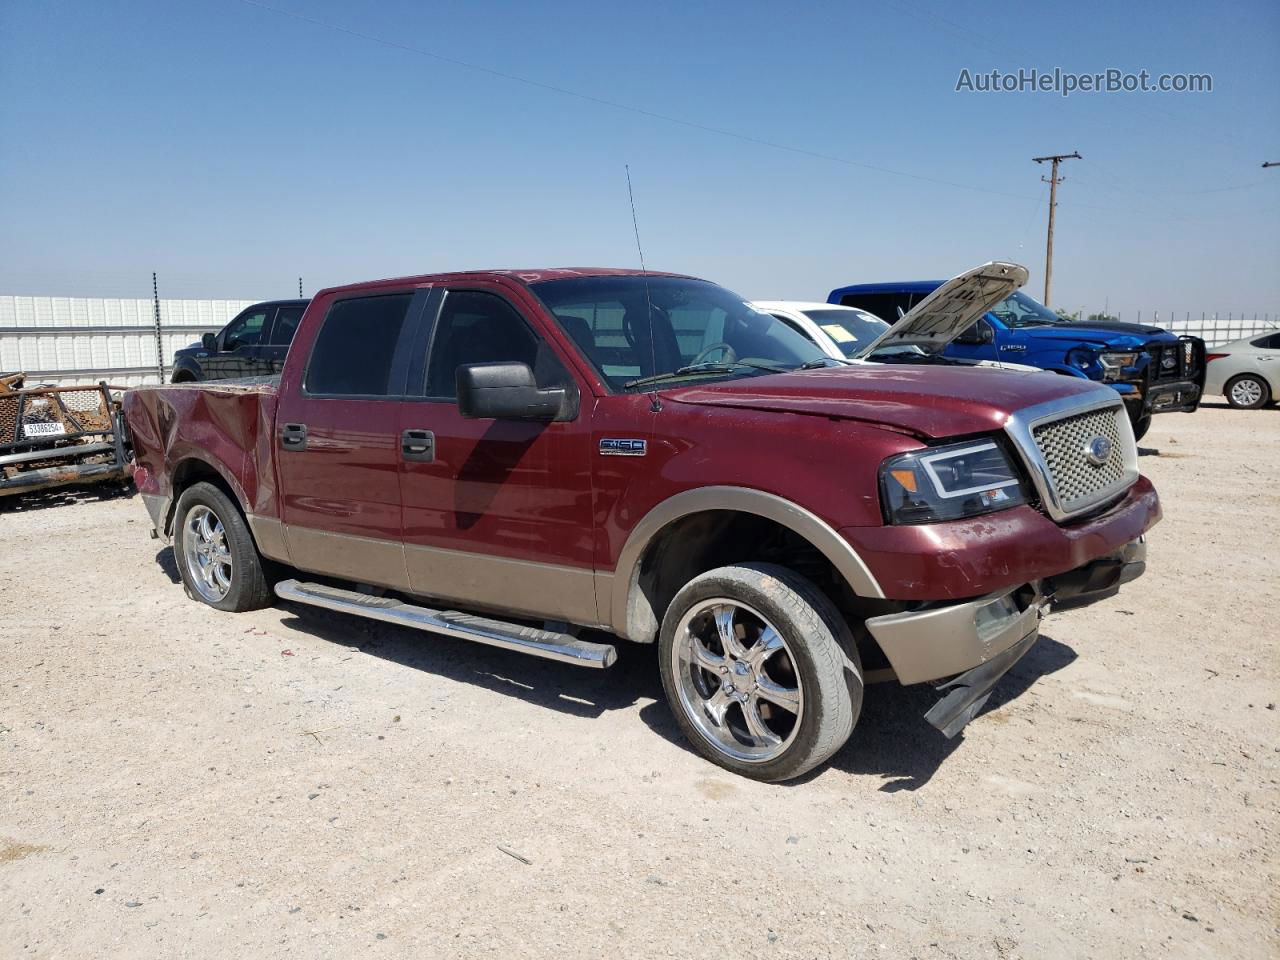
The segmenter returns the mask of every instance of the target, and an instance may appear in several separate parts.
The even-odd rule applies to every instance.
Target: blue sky
[[[1221,6],[1185,2],[1049,5],[1003,2],[770,3],[344,3],[337,0],[265,0],[275,9],[329,23],[326,27],[240,0],[0,0],[0,293],[149,297],[151,269],[159,272],[162,296],[269,297],[353,280],[469,267],[636,264],[623,165],[630,163],[647,265],[713,278],[747,296],[824,299],[830,288],[852,282],[948,276],[992,257],[1027,263],[1035,296],[1042,287],[1046,190],[1031,156],[1080,150],[1058,195],[1054,305],[1136,311],[1280,312],[1280,168],[1260,169],[1262,160],[1280,160],[1280,6],[1270,0]],[[1021,68],[1212,73],[1210,94],[954,93],[958,72]],[[389,46],[390,42],[693,124],[679,124]]]

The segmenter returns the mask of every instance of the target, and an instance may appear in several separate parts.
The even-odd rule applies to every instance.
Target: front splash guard
[[[988,661],[938,686],[938,691],[949,691],[925,715],[925,719],[948,738],[954,737],[977,713],[986,702],[996,684],[1034,644],[1039,635],[1038,627],[1017,642]]]

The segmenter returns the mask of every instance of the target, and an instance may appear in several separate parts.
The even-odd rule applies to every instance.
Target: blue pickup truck
[[[1199,337],[1177,336],[1160,328],[1113,321],[1068,321],[1019,290],[1009,296],[953,340],[943,355],[974,360],[1002,360],[1037,366],[1050,371],[1106,383],[1122,395],[1137,439],[1145,434],[1155,413],[1195,411],[1199,404],[1205,380],[1205,344]],[[827,302],[859,308],[892,323],[941,284],[941,280],[851,285],[832,290]]]

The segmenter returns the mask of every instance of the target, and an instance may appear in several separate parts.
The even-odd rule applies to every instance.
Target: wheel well
[[[750,561],[772,562],[786,567],[813,581],[844,614],[855,634],[862,632],[861,622],[870,613],[862,612],[865,605],[821,551],[792,529],[766,517],[734,510],[710,510],[687,515],[664,526],[646,547],[629,590],[626,614],[627,636],[634,641],[653,642],[669,605],[679,590],[693,578],[713,568]]]
[[[189,372],[180,370],[175,372],[172,377],[171,383],[178,383],[195,382],[195,376]]]
[[[244,515],[245,511],[239,497],[233,488],[217,470],[204,461],[193,458],[182,461],[174,470],[171,482],[171,498],[168,516],[166,520],[167,532],[172,533],[173,517],[177,502],[183,491],[198,482],[206,482],[220,489]]]
[[[1257,380],[1261,382],[1265,385],[1270,386],[1270,381],[1263,375],[1255,371],[1243,371],[1228,378],[1224,384],[1224,388],[1228,387],[1233,383],[1245,377]]]

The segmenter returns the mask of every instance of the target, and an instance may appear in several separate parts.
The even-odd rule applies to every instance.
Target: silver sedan
[[[1224,395],[1231,406],[1243,409],[1258,409],[1276,401],[1280,392],[1280,332],[1257,335],[1230,343],[1208,348],[1205,393]]]

